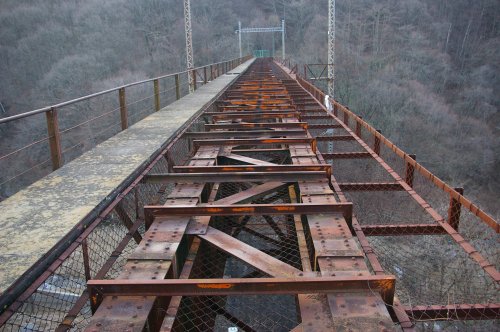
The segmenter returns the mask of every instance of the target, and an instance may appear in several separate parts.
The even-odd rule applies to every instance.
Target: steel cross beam
[[[395,284],[395,277],[388,275],[379,275],[377,276],[349,277],[308,277],[286,278],[252,278],[208,279],[178,279],[144,280],[115,279],[111,280],[90,280],[87,284],[92,298],[97,300],[98,296],[106,295],[111,296],[207,296],[222,295],[249,295],[326,293],[338,290],[345,291],[376,290],[380,292],[386,303],[391,304],[394,296]]]

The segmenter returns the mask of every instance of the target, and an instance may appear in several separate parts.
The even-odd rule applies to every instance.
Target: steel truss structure
[[[97,263],[88,236],[97,230],[97,224],[86,230],[81,252],[88,288],[72,301],[64,301],[66,295],[49,293],[65,304],[57,307],[61,313],[55,330],[187,331],[228,330],[255,331],[412,330],[420,328],[421,321],[434,323],[441,321],[492,329],[500,316],[498,288],[500,277],[480,239],[470,239],[466,223],[474,219],[494,239],[499,230],[498,223],[444,183],[433,192],[424,169],[410,155],[400,160],[393,152],[398,150],[380,134],[343,106],[333,101],[333,113],[327,112],[320,102],[324,95],[307,81],[290,72],[285,66],[267,59],[258,59],[217,101],[186,126],[107,212],[115,215],[116,225],[106,224],[104,240],[119,227],[126,229],[106,258]],[[44,314],[43,295],[38,289],[38,297],[30,300],[32,315],[18,311],[5,311],[0,318],[5,330],[21,319]],[[449,194],[445,201],[446,219],[434,198],[442,190]],[[52,269],[47,271],[50,277],[72,275],[67,271]],[[420,279],[416,278],[429,260],[433,265]],[[440,257],[450,264],[452,273],[438,263]],[[59,261],[69,264],[73,258],[68,255]],[[450,294],[463,295],[450,302]],[[437,290],[437,285],[446,285],[446,291]],[[398,260],[402,251],[407,255]]]
[[[281,26],[279,27],[266,27],[246,28],[242,28],[240,20],[238,23],[238,29],[236,32],[238,33],[239,41],[239,48],[240,58],[243,53],[242,48],[242,33],[258,33],[281,32],[282,36],[282,58],[284,61],[285,57],[285,20],[281,20]],[[274,40],[273,38],[273,42],[274,44]],[[273,44],[273,48],[274,50],[274,46]]]
[[[194,66],[193,53],[192,33],[191,14],[190,0],[185,0],[183,1],[185,29],[186,49],[186,61],[187,71],[191,72],[191,75],[188,75],[189,87],[189,92],[192,93],[196,88],[196,77],[193,71]]]
[[[333,100],[334,96],[334,82],[335,78],[334,71],[335,49],[335,0],[329,0],[328,9],[328,94]]]

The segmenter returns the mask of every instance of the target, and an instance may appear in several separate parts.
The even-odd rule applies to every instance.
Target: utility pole
[[[238,27],[239,43],[239,57],[242,58],[242,47],[241,30],[241,21],[238,21]]]
[[[328,95],[332,98],[334,98],[334,77],[335,79],[334,70],[335,46],[335,0],[329,0],[328,10],[329,14],[328,29],[328,85]]]
[[[281,29],[282,35],[282,58],[284,61],[285,57],[285,21],[283,18],[282,23]]]
[[[191,20],[190,7],[190,0],[184,0],[184,14],[185,24],[186,46],[187,68],[188,72],[189,90],[190,93],[194,92],[194,79],[195,79],[193,71],[194,66],[193,63],[193,59],[192,36]]]

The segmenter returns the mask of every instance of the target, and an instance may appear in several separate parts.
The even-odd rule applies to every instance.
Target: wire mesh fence
[[[54,125],[46,118],[45,113],[51,111],[50,107],[34,111],[24,117],[12,119],[0,119],[0,134],[7,139],[0,141],[0,168],[5,171],[0,174],[0,201],[38,180],[63,164],[68,163],[119,132],[189,93],[188,71],[167,75],[154,79],[128,84],[123,87],[108,90],[60,104],[51,108],[56,111],[55,132],[47,134],[48,125]],[[219,64],[225,65],[229,63],[236,65],[242,62],[245,58],[206,66],[195,70],[203,74],[204,68],[208,69],[206,80],[204,76],[197,86],[216,78],[222,72],[216,70]],[[60,151],[54,151],[53,146],[58,146]],[[209,67],[214,69],[211,77]],[[123,89],[123,100],[120,96]],[[56,165],[53,160],[58,160]]]
[[[387,305],[395,311],[403,310],[420,331],[462,330],[497,330],[498,316],[486,308],[500,302],[497,282],[492,278],[489,267],[499,267],[498,236],[473,209],[464,206],[405,160],[364,126],[360,127],[351,116],[348,128],[314,129],[308,131],[314,136],[325,137],[355,135],[364,139],[361,143],[355,140],[318,140],[317,148],[333,168],[334,183],[329,188],[339,187],[348,200],[354,202],[354,214],[385,273],[394,275],[397,279],[396,294],[399,304]],[[71,310],[79,309],[71,322],[71,330],[82,330],[91,317],[89,302],[79,302],[84,295],[86,279],[104,273],[101,278],[115,279],[120,272],[127,256],[138,245],[123,220],[127,218],[133,222],[141,219],[144,205],[152,202],[156,205],[163,204],[174,189],[174,184],[155,184],[143,183],[123,199],[120,206],[107,216],[86,239],[86,247],[80,245],[71,254],[35,291],[0,330],[44,330],[56,328]],[[262,295],[258,296],[184,296],[171,303],[176,309],[175,314],[168,313],[163,323],[175,331],[227,330],[231,328],[246,331],[289,331],[301,323],[296,295]],[[284,214],[273,216],[229,216],[212,218],[209,226],[294,268],[303,270],[297,227],[302,227],[312,267],[315,255],[307,219]],[[261,278],[269,275],[223,251],[206,241],[201,241],[188,278]],[[149,174],[169,173],[173,166],[186,165],[196,150],[191,138],[182,135],[171,146],[165,156],[154,165]],[[234,147],[232,152],[278,165],[292,164],[290,154],[279,145]],[[291,203],[290,187],[286,186],[249,202],[256,204]],[[223,199],[247,190],[252,186],[245,182],[220,183],[215,200]],[[203,131],[204,124],[210,122],[211,117],[201,116],[189,127],[188,131]],[[310,124],[341,125],[336,119],[305,119]],[[233,159],[220,157],[217,165],[241,164]],[[464,243],[471,243],[474,250],[469,249]],[[86,268],[85,255],[90,258]],[[122,243],[118,256],[115,251]],[[478,311],[478,304],[486,307]],[[444,312],[439,316],[438,307]],[[114,260],[107,264],[114,254]]]

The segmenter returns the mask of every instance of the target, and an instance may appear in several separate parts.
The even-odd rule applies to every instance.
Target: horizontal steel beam
[[[339,124],[309,124],[308,127],[310,129],[328,129],[343,128],[343,126]]]
[[[142,181],[144,183],[181,183],[185,182],[190,183],[217,183],[240,182],[265,182],[269,181],[276,182],[293,182],[309,180],[310,181],[321,181],[328,178],[328,173],[324,170],[318,171],[298,171],[285,173],[281,171],[269,172],[270,171],[258,172],[228,172],[186,173],[149,174],[144,177]]]
[[[355,140],[355,138],[353,136],[349,135],[334,135],[332,136],[317,136],[316,139],[318,141],[348,141]],[[304,116],[303,116],[300,118],[304,118]]]
[[[336,153],[321,153],[324,159],[352,159],[369,158],[373,158],[373,156],[368,152],[340,152]]]
[[[302,114],[301,119],[320,119],[333,120],[333,119],[330,115],[324,114],[326,115],[303,115]]]
[[[255,130],[253,131],[222,131],[200,132],[186,132],[182,137],[195,138],[204,138],[211,139],[224,138],[228,139],[233,138],[268,137],[291,136],[305,136],[307,133],[303,130],[284,130],[280,131],[270,130]]]
[[[219,279],[173,279],[151,280],[131,280],[125,279],[103,280],[90,280],[87,284],[90,294],[102,296],[196,296],[224,296],[247,295],[284,294],[303,294],[355,291],[378,290],[384,301],[389,304],[393,303],[395,284],[395,277],[391,275],[374,275],[372,276],[348,277],[308,277],[286,278],[241,278]]]
[[[173,166],[173,172],[192,173],[203,173],[218,172],[222,173],[235,172],[310,172],[325,172],[329,177],[331,174],[331,170],[332,166],[329,164],[315,164],[311,165],[277,165],[273,166],[247,165],[239,165],[209,166]]]
[[[252,120],[261,119],[288,118],[299,118],[300,113],[296,112],[287,112],[289,111],[281,112],[255,112],[245,113],[242,111],[237,112],[226,112],[219,115],[213,115],[214,120],[229,119],[248,119]]]
[[[210,124],[205,124],[205,128],[208,130],[215,129],[234,129],[257,128],[270,128],[277,129],[288,128],[286,129],[293,128],[301,128],[308,129],[308,122],[281,122],[269,123],[265,123],[232,123]]]
[[[365,225],[361,226],[361,229],[366,236],[386,236],[409,235],[440,235],[447,234],[446,230],[444,230],[442,226],[438,224],[388,224],[386,225]]]
[[[444,305],[417,306],[411,307],[405,306],[404,308],[410,319],[415,320],[485,320],[498,319],[500,316],[500,303],[491,303],[489,304],[466,304]]]
[[[290,104],[291,101],[289,97],[281,97],[281,98],[275,95],[273,98],[254,98],[240,99],[242,98],[237,99],[235,98],[222,100],[215,103],[218,105],[251,105],[274,104]]]
[[[253,33],[270,32],[282,32],[284,31],[282,27],[272,27],[270,28],[243,28],[241,29],[241,33]]]
[[[238,109],[219,112],[207,112],[203,113],[203,115],[210,116],[214,116],[239,115],[258,115],[263,113],[270,114],[293,114],[299,116],[300,112],[292,108],[286,109],[274,109],[266,110],[262,111],[254,109],[240,109],[240,107],[234,107]]]
[[[223,205],[179,206],[144,206],[146,228],[148,228],[155,217],[176,216],[206,216],[253,215],[279,215],[294,214],[298,215],[317,214],[329,214],[342,213],[346,220],[351,220],[352,216],[352,203],[315,204],[308,204],[293,203],[289,204],[245,204]]]
[[[223,146],[245,146],[252,145],[287,144],[313,144],[316,139],[308,137],[306,138],[279,138],[257,139],[234,139],[228,140],[222,139],[200,140],[194,140],[193,143],[196,147],[209,145],[216,146],[214,145]]]
[[[266,111],[287,110],[296,109],[296,107],[291,104],[287,103],[289,104],[273,104],[251,105],[231,105],[219,106],[219,108],[222,112],[235,111],[241,111],[248,110],[246,111],[257,110],[261,111],[266,110]]]
[[[403,191],[405,190],[400,183],[396,182],[384,182],[380,183],[338,183],[342,191]]]

